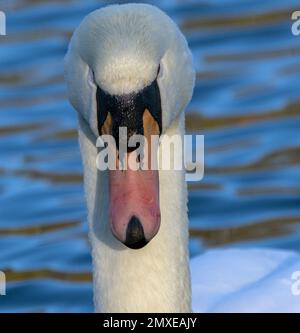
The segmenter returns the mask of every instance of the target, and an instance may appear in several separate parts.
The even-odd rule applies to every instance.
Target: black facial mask
[[[159,128],[159,135],[162,131],[161,101],[159,88],[156,79],[151,84],[136,93],[133,93],[121,95],[111,95],[105,92],[98,86],[96,95],[97,101],[97,113],[98,129],[99,135],[103,134],[101,130],[104,123],[109,113],[110,113],[112,120],[112,134],[116,142],[118,149],[119,147],[119,127],[127,127],[127,143],[131,136],[135,134],[138,135],[144,135],[143,118],[144,111],[147,109],[157,123]]]

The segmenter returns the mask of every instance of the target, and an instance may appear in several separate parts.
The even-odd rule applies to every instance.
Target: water
[[[299,90],[300,68],[300,38],[291,34],[291,13],[296,9],[300,10],[299,0],[239,0],[167,1],[156,1],[180,26],[187,37],[193,53],[197,70],[197,82],[193,99],[187,110],[188,131],[205,135],[205,176],[202,182],[190,184],[189,202],[190,231],[191,235],[190,248],[192,257],[208,248],[224,246],[253,247],[275,247],[300,251],[300,153],[300,101]],[[0,231],[0,270],[5,271],[8,281],[7,296],[0,298],[0,312],[92,311],[91,261],[87,236],[86,210],[83,196],[81,160],[78,148],[75,115],[66,98],[62,61],[72,31],[87,13],[103,5],[101,1],[63,1],[1,0],[0,7],[7,15],[7,37],[0,36]]]

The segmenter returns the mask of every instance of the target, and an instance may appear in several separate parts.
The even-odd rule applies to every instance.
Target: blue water
[[[189,203],[190,231],[191,235],[190,248],[192,257],[208,248],[224,246],[253,247],[275,247],[300,251],[300,95],[299,91],[300,69],[300,36],[296,37],[291,34],[291,13],[300,7],[299,0],[225,0],[166,1],[147,1],[159,5],[177,22],[185,34],[193,53],[198,77],[193,99],[187,110],[187,126],[189,132],[205,135],[205,176],[202,182],[190,184]],[[7,14],[7,36],[0,36],[0,269],[7,274],[7,296],[0,296],[0,312],[92,311],[91,260],[87,235],[86,210],[83,194],[81,163],[77,139],[75,113],[67,101],[63,73],[63,59],[71,33],[87,13],[104,5],[103,1],[86,0],[78,1],[67,0],[59,1],[1,0],[0,7]]]

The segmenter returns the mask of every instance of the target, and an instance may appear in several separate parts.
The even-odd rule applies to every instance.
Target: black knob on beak
[[[132,249],[139,249],[145,246],[147,243],[146,239],[145,239],[143,227],[141,223],[137,217],[133,216],[130,220],[127,227],[126,238],[124,244],[128,247]]]

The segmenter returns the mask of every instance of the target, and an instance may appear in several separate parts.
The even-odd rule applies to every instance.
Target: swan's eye
[[[96,85],[95,80],[94,73],[91,68],[89,68],[88,73],[87,80],[88,78],[88,83],[93,86],[94,86]]]

